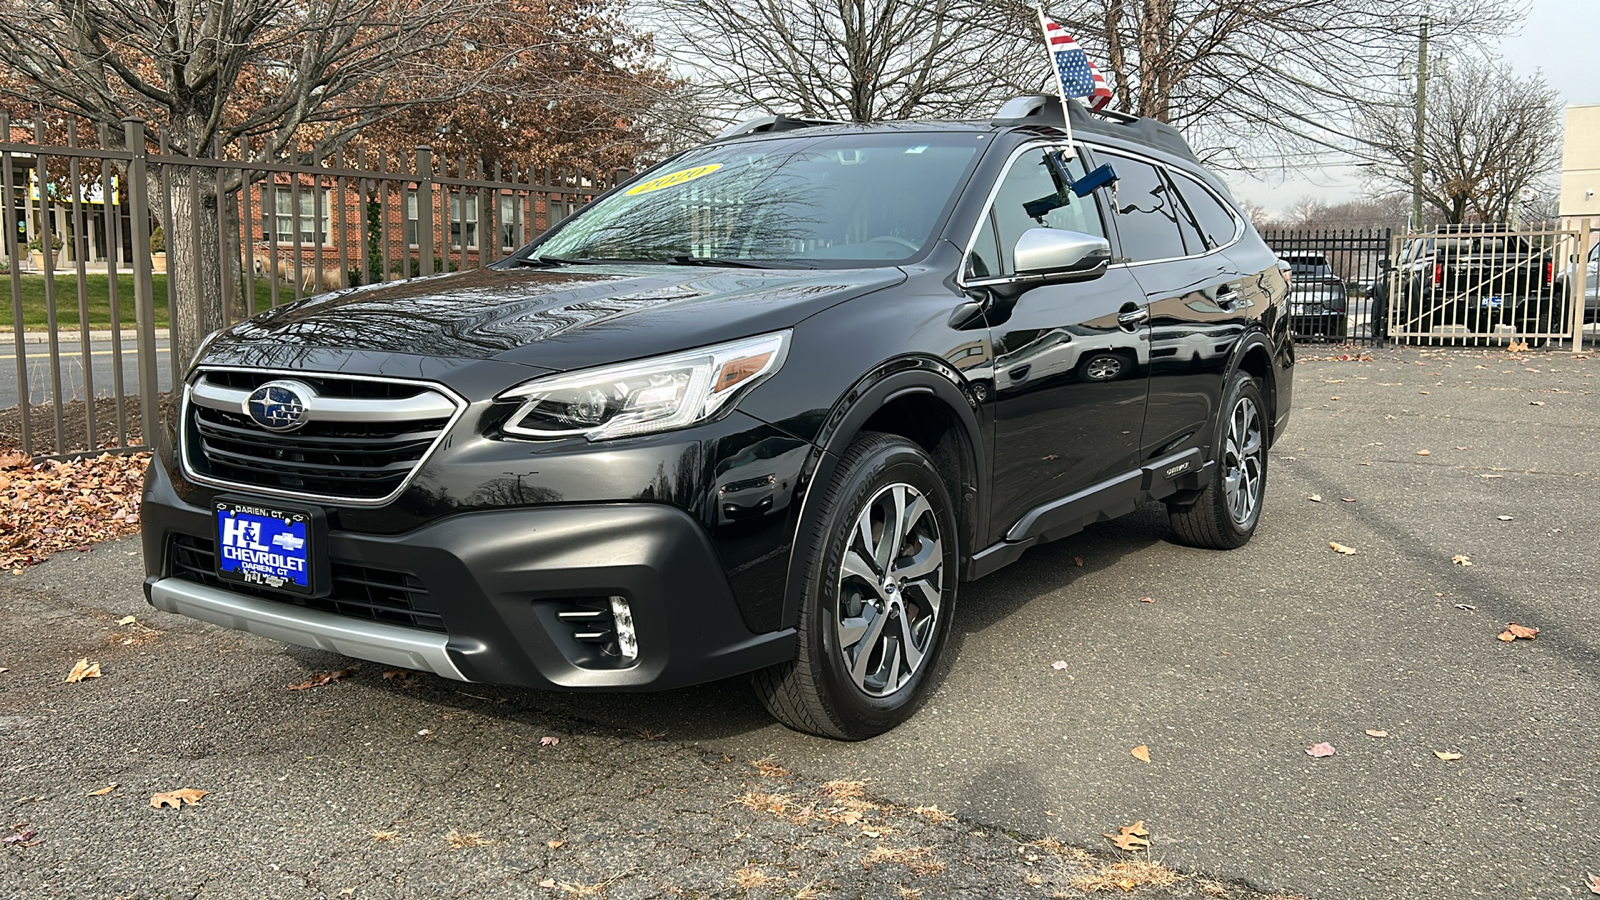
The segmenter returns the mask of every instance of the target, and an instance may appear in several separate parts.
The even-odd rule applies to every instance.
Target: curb
[[[47,343],[50,338],[50,331],[24,331],[23,342],[27,344],[36,344]],[[57,330],[56,337],[59,343],[78,344],[81,335],[78,330]],[[90,330],[89,335],[90,342],[111,342],[115,333],[109,330]],[[0,345],[13,345],[15,340],[15,331],[0,331]],[[153,335],[158,340],[170,340],[170,328],[158,328]],[[120,332],[122,340],[132,340],[137,338],[137,331],[133,327]]]

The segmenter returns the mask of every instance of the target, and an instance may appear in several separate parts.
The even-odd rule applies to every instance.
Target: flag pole
[[[1049,63],[1053,76],[1062,110],[1064,126],[1067,136],[1066,159],[1075,156],[1072,141],[1072,132],[1070,112],[1060,69],[1056,62],[1055,52],[1051,43],[1046,14],[1042,1],[1036,3],[1036,9]]]

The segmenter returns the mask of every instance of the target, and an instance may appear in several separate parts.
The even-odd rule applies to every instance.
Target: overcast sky
[[[1498,51],[1521,75],[1540,71],[1548,82],[1559,91],[1564,105],[1600,104],[1600,12],[1600,0],[1531,0],[1528,14],[1519,34],[1506,36]],[[1358,169],[1328,168],[1295,177],[1272,173],[1261,179],[1236,174],[1225,176],[1239,198],[1262,205],[1272,211],[1282,211],[1307,194],[1331,202],[1367,195]]]

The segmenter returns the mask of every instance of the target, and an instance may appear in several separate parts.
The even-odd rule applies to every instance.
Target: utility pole
[[[1423,155],[1425,132],[1428,36],[1429,23],[1427,17],[1423,16],[1420,20],[1418,59],[1415,100],[1415,115],[1412,169],[1412,230],[1420,230],[1421,222],[1424,166]]]

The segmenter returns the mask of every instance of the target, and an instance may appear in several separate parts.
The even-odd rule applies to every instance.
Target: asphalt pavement
[[[1600,872],[1600,578],[1600,383],[1600,360],[1564,354],[1408,349],[1349,360],[1305,358],[1297,369],[1294,420],[1272,454],[1263,524],[1248,547],[1223,554],[1174,545],[1159,505],[1029,553],[1014,566],[961,590],[943,681],[918,717],[884,737],[851,745],[798,735],[771,723],[742,680],[650,695],[569,695],[454,684],[429,677],[387,681],[369,664],[345,681],[295,693],[283,687],[347,662],[159,614],[143,606],[133,544],[109,544],[0,581],[0,735],[5,799],[20,797],[9,818],[39,826],[39,844],[0,852],[0,896],[573,896],[606,880],[606,895],[898,896],[1077,896],[1062,869],[1078,848],[1106,849],[1104,834],[1142,820],[1151,832],[1151,858],[1196,877],[1142,896],[1258,896],[1255,891],[1321,898],[1558,898],[1588,896],[1586,872]],[[898,816],[819,831],[809,823],[839,781],[853,782]],[[875,845],[895,841],[945,860],[943,871],[864,863]],[[212,790],[199,807],[149,810],[149,794],[181,787]],[[77,657],[99,654],[106,677],[80,686],[59,683]],[[1540,629],[1536,640],[1497,640],[1509,622]],[[495,843],[450,850],[448,827]],[[760,758],[794,774],[772,780],[747,765]],[[760,811],[770,783],[795,797]],[[937,825],[914,810],[931,806],[960,817]],[[115,625],[134,613],[160,634]],[[738,865],[761,867],[775,882],[737,875]],[[83,795],[113,781],[124,785],[103,798]]]
[[[90,340],[87,368],[95,397],[114,397],[116,384],[114,378],[120,349],[123,395],[136,395],[140,392],[136,340],[130,336],[118,342],[107,340]],[[30,403],[38,404],[50,402],[54,394],[52,378],[52,359],[48,343],[30,339],[23,352]],[[85,358],[79,338],[75,334],[62,337],[57,346],[63,402],[85,398]],[[0,345],[0,410],[16,406],[20,395],[16,347],[8,336]],[[157,338],[155,350],[159,390],[165,392],[171,389],[171,365],[167,338]]]

